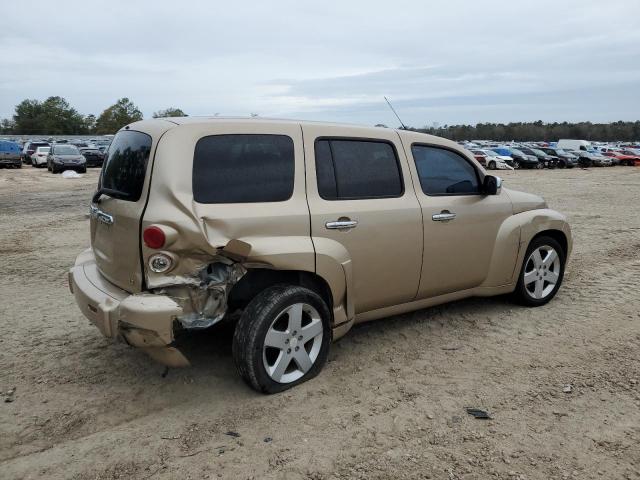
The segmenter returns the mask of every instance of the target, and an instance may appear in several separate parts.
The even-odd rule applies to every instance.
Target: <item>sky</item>
[[[640,120],[640,0],[547,0],[347,1],[246,1],[224,2],[199,0],[161,1],[24,0],[3,3],[0,36],[0,118],[11,117],[16,104],[26,98],[42,100],[53,95],[63,96],[82,114],[98,114],[121,97],[129,97],[147,117],[161,108],[178,107],[190,115],[247,115],[374,124],[399,125],[382,96],[390,98],[404,123],[415,127],[464,123],[526,121],[587,121]]]

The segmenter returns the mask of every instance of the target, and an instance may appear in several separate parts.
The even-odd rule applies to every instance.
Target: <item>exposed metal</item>
[[[168,287],[161,290],[176,301],[186,312],[176,318],[185,329],[201,329],[210,327],[220,321],[227,312],[227,305],[228,295],[231,289],[246,273],[246,268],[239,263],[229,263],[217,262],[211,264],[199,271],[196,277],[184,285]]]

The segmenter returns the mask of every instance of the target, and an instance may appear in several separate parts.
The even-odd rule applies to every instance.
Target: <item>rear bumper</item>
[[[88,249],[78,256],[74,266],[69,272],[69,286],[81,311],[100,331],[106,337],[123,340],[130,345],[140,348],[157,361],[171,367],[189,366],[189,361],[174,345],[174,334],[173,327],[176,317],[182,313],[182,309],[173,300],[166,296],[146,293],[131,294],[108,282],[99,272],[92,249]]]

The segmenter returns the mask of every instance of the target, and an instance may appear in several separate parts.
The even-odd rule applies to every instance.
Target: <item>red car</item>
[[[617,159],[620,165],[636,166],[640,166],[640,155],[631,155],[623,152],[615,151],[610,151],[608,152],[603,152],[603,155],[611,157]]]

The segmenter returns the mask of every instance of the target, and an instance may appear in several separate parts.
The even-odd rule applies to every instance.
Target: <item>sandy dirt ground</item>
[[[107,340],[80,314],[68,289],[66,274],[76,255],[88,245],[87,205],[97,177],[96,169],[73,181],[28,167],[19,170],[0,170],[0,447],[0,479],[202,479],[206,478],[359,479],[416,478],[453,479],[638,479],[640,470],[640,168],[618,167],[603,169],[505,172],[506,186],[542,194],[551,206],[567,214],[574,230],[575,248],[560,295],[545,307],[530,309],[515,306],[506,298],[472,299],[358,326],[332,347],[329,363],[319,377],[285,393],[272,396],[257,395],[242,382],[233,368],[228,328],[194,337],[185,350],[195,366],[161,376],[163,369],[137,350]],[[477,420],[466,413],[465,406],[486,409],[493,419]]]

